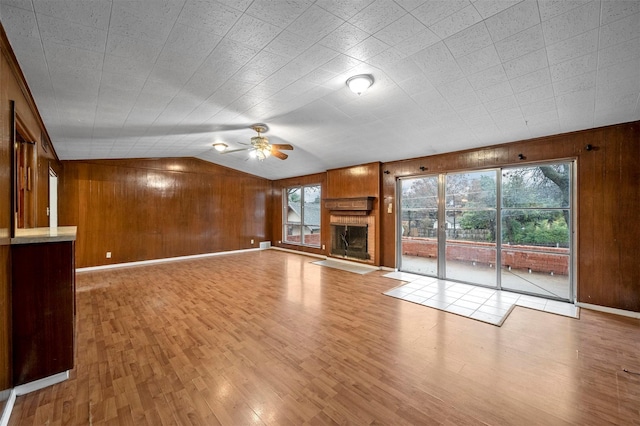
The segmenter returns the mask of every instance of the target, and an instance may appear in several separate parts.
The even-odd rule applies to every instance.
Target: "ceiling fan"
[[[293,146],[289,144],[270,144],[268,137],[261,135],[269,129],[265,124],[255,124],[250,127],[257,132],[257,136],[251,138],[250,146],[246,148],[227,150],[228,144],[220,142],[213,144],[214,148],[222,154],[244,151],[249,151],[250,156],[257,158],[261,161],[271,156],[284,160],[288,158],[288,155],[280,151],[283,150],[294,150]]]

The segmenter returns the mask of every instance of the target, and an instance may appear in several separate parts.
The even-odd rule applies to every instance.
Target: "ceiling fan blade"
[[[271,153],[273,156],[282,160],[284,160],[288,158],[288,155],[281,152],[277,150],[272,150]]]
[[[292,150],[294,149],[292,145],[288,144],[271,144],[272,146],[273,147],[280,150]]]
[[[225,154],[237,152],[250,150],[254,148],[240,148],[242,149],[238,149],[223,151],[221,151],[220,154]]]

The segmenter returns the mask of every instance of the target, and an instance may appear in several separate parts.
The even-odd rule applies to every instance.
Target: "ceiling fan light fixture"
[[[269,141],[267,137],[265,136],[255,136],[251,138],[251,144],[255,146],[260,146],[264,145],[269,144]]]
[[[259,134],[251,138],[249,147],[229,150],[227,144],[223,142],[217,142],[212,144],[216,150],[220,151],[221,154],[233,153],[242,151],[244,152],[248,152],[250,158],[258,159],[260,162],[270,157],[274,157],[284,161],[289,156],[280,150],[294,150],[293,146],[289,144],[271,144],[268,137],[261,134],[269,128],[263,124],[256,124],[250,127]],[[248,144],[240,143],[244,145]]]
[[[215,143],[212,145],[216,151],[221,152],[225,151],[228,147],[227,143],[219,142],[217,143]]]
[[[267,137],[261,135],[260,132],[264,130],[264,128],[258,126],[254,126],[254,130],[258,131],[258,136],[252,137],[251,139],[251,143],[254,148],[253,152],[257,158],[261,161],[267,158],[271,155],[271,151],[272,147]]]
[[[362,74],[360,75],[352,76],[345,82],[351,91],[359,95],[366,91],[370,87],[371,87],[374,81],[372,76],[368,74]]]
[[[259,147],[261,148],[256,148],[251,151],[250,152],[250,157],[252,158],[256,158],[261,161],[265,160],[267,158],[271,155],[270,149],[266,147]]]

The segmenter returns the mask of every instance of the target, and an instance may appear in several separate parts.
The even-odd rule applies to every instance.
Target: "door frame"
[[[48,202],[47,213],[49,220],[49,227],[58,227],[58,176],[57,174],[51,165],[49,165],[49,181],[48,179],[49,187]],[[53,185],[52,184],[55,180],[55,193],[53,192]],[[52,223],[52,218],[55,218],[55,223]]]
[[[551,297],[512,289],[504,290],[554,300],[568,301],[574,304],[577,299],[577,254],[574,250],[577,246],[577,188],[577,158],[567,158],[532,163],[507,165],[477,169],[462,170],[402,176],[396,177],[395,189],[396,193],[396,270],[401,272],[418,273],[409,271],[402,271],[402,181],[404,180],[434,177],[438,178],[438,187],[437,218],[438,222],[437,237],[437,270],[435,278],[453,281],[460,281],[445,277],[446,269],[446,208],[445,204],[446,190],[446,174],[495,170],[497,174],[496,187],[496,286],[485,286],[481,284],[464,282],[471,285],[502,290],[502,175],[504,169],[515,169],[519,167],[535,167],[536,165],[568,163],[570,180],[569,215],[568,231],[569,235],[569,256],[568,269],[569,295],[568,299]]]

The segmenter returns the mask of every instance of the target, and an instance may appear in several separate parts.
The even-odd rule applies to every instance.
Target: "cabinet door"
[[[56,374],[73,368],[74,338],[75,279],[73,242],[56,242],[52,243],[12,245],[12,283],[13,375],[14,385],[19,385]]]

